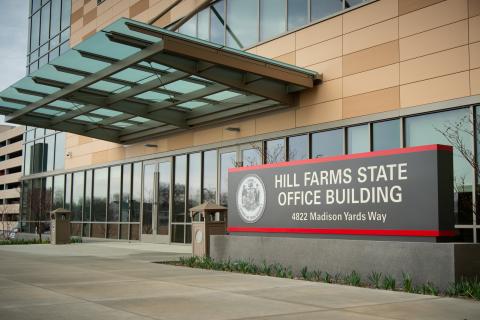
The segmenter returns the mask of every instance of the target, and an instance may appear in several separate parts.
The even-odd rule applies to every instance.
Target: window
[[[52,209],[54,210],[58,208],[64,208],[64,196],[65,188],[64,190],[65,180],[65,176],[63,175],[59,175],[54,177],[53,196],[53,207]]]
[[[363,2],[367,0],[345,0],[345,9],[348,9],[357,5],[361,4]]]
[[[285,161],[285,143],[284,139],[278,139],[276,140],[270,140],[266,142],[265,157],[266,164],[267,163],[274,163],[281,162]]]
[[[189,168],[188,191],[188,209],[196,206],[200,204],[201,200],[201,153],[194,153],[189,155]],[[188,214],[187,221],[190,220],[190,216]]]
[[[373,151],[382,150],[398,148],[400,147],[400,120],[396,119],[398,120],[393,120],[373,123]]]
[[[85,207],[83,215],[83,221],[86,222],[90,222],[91,220],[91,214],[92,194],[92,184],[93,172],[92,170],[88,170],[87,172],[86,170],[85,183]]]
[[[214,202],[216,201],[217,181],[217,150],[211,150],[203,152],[203,201],[207,201]]]
[[[50,2],[48,3],[42,7],[41,12],[40,41],[41,45],[48,41],[50,33],[49,31],[50,23]]]
[[[343,129],[337,129],[335,130],[325,131],[312,134],[312,158],[316,158],[332,156],[340,155],[344,154],[343,147],[344,144]]]
[[[139,222],[140,220],[141,195],[141,179],[139,178],[142,174],[142,163],[138,162],[133,164],[133,172],[132,191],[131,218],[131,222]]]
[[[83,206],[84,196],[84,179],[85,175],[83,171],[81,172],[75,172],[73,175],[73,181],[72,200],[72,204],[71,208],[72,214],[72,221],[82,221]]]
[[[54,166],[54,159],[55,155],[54,151],[55,147],[55,137],[54,135],[50,135],[45,138],[44,153],[46,153],[46,170],[49,171],[53,170]]]
[[[185,210],[186,176],[187,178],[186,171],[186,155],[175,156],[174,188],[173,199],[173,222],[185,222]]]
[[[252,149],[248,149],[242,150],[242,166],[250,166],[261,165],[262,163],[262,153],[261,148],[250,148]]]
[[[122,188],[121,207],[120,222],[128,222],[129,220],[130,196],[131,198],[131,186],[132,164],[126,164],[122,166]],[[136,178],[139,179],[140,175]]]
[[[263,41],[269,39],[286,31],[286,0],[260,0],[260,41]]]
[[[25,144],[25,150],[24,155],[25,153],[24,162],[24,175],[28,175],[31,173],[32,161],[33,146],[33,142],[32,142]]]
[[[472,130],[471,125],[469,109],[459,109],[455,110],[405,118],[405,142],[407,147],[412,146],[417,146],[429,144],[449,144],[445,137],[441,134],[449,127],[459,126],[459,133],[458,137],[465,146],[467,150],[473,150],[472,137],[468,132]],[[472,172],[472,168],[466,160],[457,149],[454,149],[453,157],[454,167],[455,210],[456,224],[470,224],[474,221],[471,207],[472,202],[471,195],[473,177]]]
[[[214,5],[210,6],[210,41],[216,43],[220,44],[224,44],[225,42],[224,38],[225,34],[225,19],[224,15],[225,9],[225,4],[224,0],[222,0],[215,3]]]
[[[61,9],[61,0],[52,0],[51,3],[51,11],[50,32],[52,36],[53,36],[57,35],[60,31],[60,27]]]
[[[69,173],[65,175],[65,195],[64,208],[70,210],[71,210],[72,183],[72,175],[73,174]]]
[[[309,157],[309,138],[308,133],[307,135],[303,135],[290,137],[288,139],[288,159],[291,160],[299,160],[308,159]]]
[[[105,222],[106,218],[108,182],[108,168],[102,168],[100,169],[95,169],[93,175],[93,199],[92,208],[93,216],[92,214],[93,221],[100,222]]]
[[[169,213],[171,178],[171,162],[160,162],[159,165],[159,174],[158,201],[157,224],[157,234],[162,235],[168,235],[169,221]]]
[[[195,15],[186,22],[181,26],[180,27],[178,31],[183,34],[194,37],[198,36],[197,35],[197,16]]]
[[[368,124],[359,126],[349,127],[347,130],[347,138],[348,154],[352,154],[357,153],[366,152],[370,151],[369,132]]]
[[[236,152],[225,153],[221,154],[220,160],[221,164],[220,173],[220,204],[224,206],[228,206],[228,169],[236,166]]]
[[[119,222],[120,214],[120,204],[121,182],[121,166],[110,167],[110,173],[109,194],[108,213],[107,217],[107,221],[112,222]]]
[[[343,8],[343,0],[311,0],[311,20],[318,20],[333,14],[337,12],[340,12]]]
[[[154,197],[155,197],[154,183],[155,173],[155,164],[147,164],[144,166],[143,185],[143,203],[142,226],[142,234],[152,234],[153,230],[152,221],[153,210],[153,206],[155,201]]]
[[[227,46],[234,48],[242,48],[247,47],[257,42],[258,42],[258,25],[259,9],[258,0],[229,0],[227,3]]]
[[[62,169],[64,168],[65,154],[65,133],[61,132],[63,133],[58,133],[56,134],[55,145],[55,165],[54,163],[55,170]]]
[[[287,16],[288,24],[288,30],[291,30],[308,23],[308,0],[288,0],[288,18]]]
[[[210,17],[209,14],[210,10],[208,8],[203,10],[198,13],[197,22],[197,29],[198,27],[197,33],[197,37],[200,39],[205,40],[209,40],[209,21]]]

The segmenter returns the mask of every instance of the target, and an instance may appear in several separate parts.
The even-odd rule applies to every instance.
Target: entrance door
[[[141,240],[146,242],[169,243],[169,230],[171,199],[171,171],[172,167],[170,158],[155,160],[144,163],[143,178],[143,195],[142,218],[142,227]]]

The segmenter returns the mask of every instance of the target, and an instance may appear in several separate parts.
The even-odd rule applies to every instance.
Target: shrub
[[[354,286],[360,286],[361,284],[361,276],[356,271],[352,271],[350,274],[345,277],[345,283]]]
[[[421,292],[424,294],[432,295],[437,296],[439,292],[438,288],[435,287],[431,282],[427,282],[427,283],[422,285]]]
[[[385,275],[383,279],[383,288],[387,290],[395,290],[395,286],[396,282],[395,278],[390,275]]]
[[[404,291],[411,293],[415,291],[413,286],[413,282],[411,277],[410,274],[402,272],[403,280],[403,287]]]
[[[372,271],[368,278],[370,282],[374,287],[375,288],[380,288],[380,282],[382,275],[383,274],[378,272]]]
[[[332,276],[327,272],[326,271],[323,279],[323,280],[328,283],[330,283],[332,280]]]
[[[473,299],[480,300],[480,280],[476,277],[472,279],[465,279],[463,278],[459,281],[455,283],[450,285],[450,286],[447,290],[446,294],[450,296],[461,296],[468,297]]]

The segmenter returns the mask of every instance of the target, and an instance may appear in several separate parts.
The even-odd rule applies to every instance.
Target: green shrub
[[[302,278],[306,280],[310,280],[310,272],[308,271],[308,267],[304,266],[301,270],[300,273]]]
[[[323,279],[323,280],[328,283],[332,282],[332,276],[327,272],[326,271]]]
[[[402,271],[403,281],[403,290],[410,293],[414,292],[415,290],[413,286],[413,282],[411,277],[410,274],[403,272]]]
[[[368,278],[370,282],[374,287],[375,288],[380,288],[380,283],[382,275],[383,274],[378,272],[372,271]]]
[[[321,281],[322,279],[322,272],[319,270],[314,270],[312,273],[311,278],[312,276],[312,280],[317,281]]]
[[[396,282],[395,278],[389,275],[385,275],[383,279],[383,288],[387,290],[395,290],[395,286]]]
[[[476,277],[472,279],[463,279],[463,278],[459,281],[455,283],[450,285],[450,286],[447,290],[446,294],[450,296],[462,296],[478,300],[480,300],[480,279]]]
[[[428,295],[432,295],[437,296],[439,293],[438,287],[437,289],[431,282],[427,282],[427,283],[422,285],[421,290],[422,293]]]
[[[82,243],[83,241],[81,237],[71,237],[70,239],[70,243]]]
[[[355,271],[352,271],[350,274],[345,277],[345,283],[354,286],[360,286],[361,284],[361,278],[360,274]]]
[[[0,245],[19,245],[38,244],[48,244],[51,242],[48,240],[43,240],[41,241],[37,239],[11,239],[9,240],[0,240]]]

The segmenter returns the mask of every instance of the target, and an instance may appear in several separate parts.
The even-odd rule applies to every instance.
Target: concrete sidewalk
[[[194,269],[151,263],[155,261],[175,259],[189,252],[189,246],[167,246],[137,243],[133,244],[103,242],[60,246],[42,245],[16,246],[0,246],[1,263],[0,270],[0,319],[172,319],[383,319],[480,319],[480,303],[468,300],[428,296],[285,279]]]

